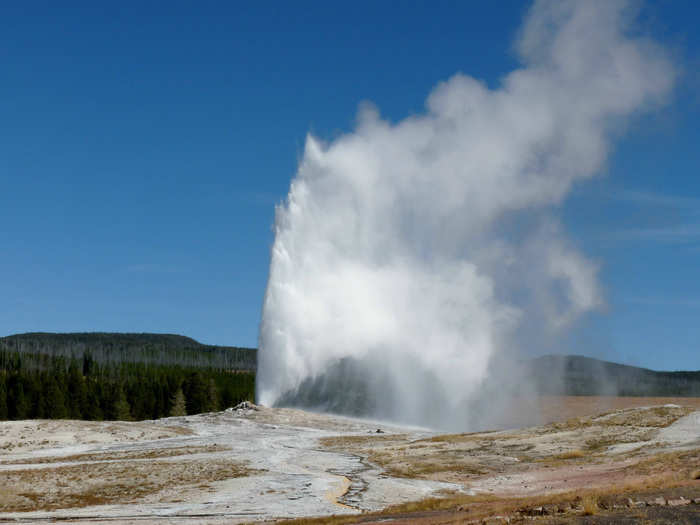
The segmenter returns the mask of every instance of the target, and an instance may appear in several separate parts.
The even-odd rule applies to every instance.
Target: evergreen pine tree
[[[207,402],[204,410],[208,412],[219,411],[219,398],[217,386],[215,380],[210,377],[208,387],[208,393]]]
[[[183,416],[187,415],[186,408],[186,401],[184,393],[182,388],[178,388],[175,394],[171,400],[171,407],[169,415],[172,417],[179,416]]]
[[[95,381],[89,381],[87,384],[86,407],[83,413],[83,418],[89,420],[102,420],[104,417],[102,409],[100,405],[103,390],[100,388],[100,384]]]
[[[68,374],[67,385],[68,396],[67,403],[68,414],[71,419],[81,419],[87,407],[87,387],[82,373],[76,361],[72,361]]]
[[[188,377],[186,382],[184,391],[186,396],[187,404],[187,414],[196,414],[204,412],[206,409],[207,403],[208,389],[202,373],[198,372],[192,372]]]
[[[65,397],[58,382],[52,374],[44,374],[44,393],[43,397],[44,411],[44,417],[51,419],[63,419],[68,417],[68,412],[65,403]]]
[[[130,406],[128,402],[125,394],[123,388],[119,387],[116,400],[114,406],[113,410],[115,415],[115,420],[122,420],[127,421],[132,419],[130,410]]]
[[[0,371],[0,420],[7,420],[8,418],[7,398],[6,385],[5,375],[4,371]]]
[[[7,397],[7,403],[9,419],[20,420],[29,418],[30,403],[26,396],[25,396],[23,383],[19,374],[12,374],[8,380]]]

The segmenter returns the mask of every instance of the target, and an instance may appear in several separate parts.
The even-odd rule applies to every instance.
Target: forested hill
[[[65,418],[94,420],[109,419],[152,419],[220,410],[254,398],[256,353],[255,349],[204,345],[192,339],[176,335],[109,333],[28,333],[0,338],[0,419],[56,419]]]
[[[12,335],[0,338],[0,351],[17,352],[21,354],[46,355],[54,357],[81,358],[88,354],[96,363],[109,364],[129,362],[134,363],[214,368],[224,370],[256,371],[256,350],[251,348],[205,345],[185,336],[168,334],[136,333],[97,333],[31,333]]]
[[[590,395],[649,396],[686,396],[695,397],[700,396],[700,371],[658,371],[610,362],[577,355],[547,355],[523,364],[526,372],[533,378],[539,392],[545,394]]]

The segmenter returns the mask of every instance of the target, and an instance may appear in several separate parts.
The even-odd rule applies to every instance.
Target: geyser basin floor
[[[348,513],[380,509],[389,504],[421,499],[444,489],[460,489],[456,486],[438,482],[384,478],[379,469],[365,463],[358,456],[321,450],[318,438],[341,435],[364,435],[377,430],[377,424],[286,409],[232,411],[135,423],[64,421],[25,421],[0,423],[0,476],[4,486],[0,494],[0,519],[41,520],[121,520],[190,518],[196,523],[236,522],[283,517]],[[397,432],[401,429],[382,427],[385,432]],[[426,437],[426,433],[415,432],[414,438]]]
[[[339,514],[351,515],[441,494],[459,498],[470,494],[526,497],[591,487],[603,487],[664,477],[659,483],[677,482],[677,477],[690,479],[687,470],[700,467],[700,413],[697,400],[675,400],[679,403],[694,402],[695,408],[668,406],[622,410],[618,409],[606,416],[586,416],[544,426],[510,431],[444,435],[380,425],[384,433],[376,434],[377,424],[287,409],[240,410],[147,422],[20,421],[0,423],[0,521],[11,519],[30,522],[55,520],[120,523],[140,522],[229,523],[287,517]],[[567,405],[582,407],[582,398],[560,398],[562,412],[568,414]]]

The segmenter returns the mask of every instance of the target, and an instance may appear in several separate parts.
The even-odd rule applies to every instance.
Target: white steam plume
[[[257,398],[266,405],[293,398],[301,384],[318,378],[344,359],[354,359],[379,402],[377,413],[385,417],[435,425],[468,421],[460,411],[477,395],[494,357],[531,344],[526,335],[564,330],[576,318],[602,304],[595,265],[574,249],[552,214],[576,181],[591,177],[603,167],[612,136],[626,117],[664,101],[676,76],[662,50],[649,40],[628,34],[634,13],[625,1],[536,1],[528,14],[516,45],[523,67],[505,76],[497,90],[461,73],[436,86],[427,99],[426,112],[394,124],[384,121],[369,104],[360,109],[356,130],[327,144],[309,135],[302,160],[285,204],[277,208],[275,238],[261,324]],[[441,410],[438,417],[420,404],[427,395]]]

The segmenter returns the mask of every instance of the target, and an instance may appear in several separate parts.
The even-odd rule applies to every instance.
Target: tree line
[[[89,350],[80,355],[68,356],[0,350],[0,420],[39,419],[134,420],[153,419],[221,410],[245,400],[254,400],[255,372],[218,368],[135,362],[98,362]]]
[[[165,364],[198,367],[218,368],[224,370],[241,370],[256,371],[256,350],[252,348],[204,345],[191,338],[172,334],[126,333],[96,333],[29,333],[0,337],[0,350],[15,351],[25,354],[42,354],[67,357],[79,357],[89,351],[93,358],[100,363],[108,363],[135,362],[161,365]]]

